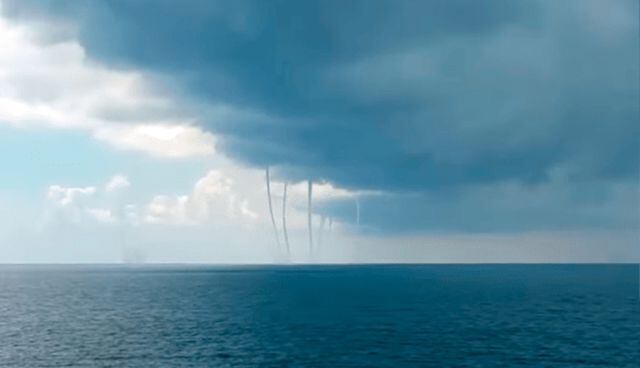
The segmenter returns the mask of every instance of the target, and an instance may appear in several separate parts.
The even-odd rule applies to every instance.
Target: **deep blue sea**
[[[290,266],[39,266],[0,266],[0,367],[431,367],[640,367],[640,317],[638,265],[423,265]]]

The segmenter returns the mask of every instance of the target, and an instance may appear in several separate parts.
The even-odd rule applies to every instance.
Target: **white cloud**
[[[219,224],[243,227],[260,219],[258,212],[250,206],[254,199],[249,197],[255,193],[247,193],[245,188],[237,187],[234,180],[220,170],[211,170],[197,180],[189,194],[171,195],[156,195],[146,204],[123,203],[122,198],[107,195],[131,186],[127,176],[120,174],[115,175],[99,189],[95,186],[77,187],[68,187],[60,185],[50,185],[45,196],[53,206],[48,219],[69,220],[74,223],[90,222],[126,224],[136,226],[142,224],[189,225]]]
[[[145,222],[152,223],[177,224],[187,224],[191,223],[186,213],[186,210],[189,197],[187,196],[173,196],[159,195],[154,197],[148,205],[146,211]]]
[[[103,223],[113,223],[117,220],[113,213],[110,209],[98,208],[88,208],[84,211],[90,216],[97,221]]]
[[[329,183],[314,183],[313,188],[313,198],[320,200],[340,198],[353,197],[357,195],[358,193],[354,191],[350,191],[345,189],[336,187]],[[300,184],[294,187],[299,192],[304,192],[306,196],[307,190],[306,185],[302,185],[302,189]]]
[[[78,129],[90,132],[95,138],[121,149],[141,151],[156,156],[169,158],[207,155],[214,153],[214,140],[210,134],[193,125],[197,119],[190,113],[186,111],[147,76],[136,71],[111,70],[88,59],[82,46],[71,37],[51,41],[45,33],[62,26],[54,24],[40,25],[16,23],[0,16],[0,105],[0,123],[19,128],[37,128]]]
[[[114,176],[109,180],[105,186],[105,191],[108,192],[113,192],[130,187],[130,183],[127,177],[123,175],[119,174]]]
[[[312,195],[314,201],[320,201],[351,198],[355,199],[360,196],[369,195],[380,195],[384,193],[382,191],[364,190],[358,190],[356,191],[334,186],[332,183],[326,182],[322,182],[318,183],[313,183]],[[306,182],[302,182],[291,186],[291,193],[295,200],[299,201],[303,199],[306,201],[308,188]]]
[[[187,125],[152,125],[143,124],[134,126],[120,125],[105,126],[94,131],[94,137],[98,139],[109,143],[118,148],[142,151],[154,156],[161,157],[180,158],[184,157],[209,155],[214,153],[214,139],[212,135],[196,127]]]
[[[250,208],[249,200],[243,197],[235,190],[233,180],[218,170],[212,170],[196,182],[192,191],[189,195],[176,195],[172,196],[160,195],[154,197],[146,208],[145,222],[176,225],[194,225],[209,222],[223,223],[238,219],[240,223],[257,219],[259,215]]]
[[[53,185],[48,188],[47,194],[47,198],[57,205],[62,207],[66,207],[76,205],[81,201],[92,196],[96,193],[96,188],[91,186],[87,187],[66,187],[58,185]]]
[[[241,203],[240,207],[240,211],[242,215],[252,219],[256,219],[259,217],[257,213],[250,209],[249,205],[249,201],[245,198]]]
[[[85,187],[67,187],[59,185],[52,185],[48,188],[46,197],[53,206],[49,214],[48,221],[57,220],[68,221],[74,223],[80,223],[89,218],[99,221],[105,219],[105,214],[100,212],[98,208],[91,209],[88,207],[95,199],[97,191],[96,187],[91,186]]]
[[[102,203],[100,196],[101,193],[96,186],[78,187],[67,187],[60,185],[52,185],[48,188],[46,196],[49,202],[53,206],[48,216],[48,220],[65,221],[69,221],[73,223],[83,223],[87,221],[102,223],[115,223],[118,219],[115,203]],[[125,176],[119,175],[115,175],[105,186],[105,191],[114,190],[129,184]]]

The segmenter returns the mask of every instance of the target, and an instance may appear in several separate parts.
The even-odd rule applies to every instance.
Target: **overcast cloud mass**
[[[217,155],[250,173],[255,193],[221,197],[216,208],[226,208],[247,223],[266,223],[261,170],[270,165],[277,181],[325,183],[332,194],[319,198],[314,213],[331,217],[353,237],[359,234],[378,244],[391,237],[418,239],[436,236],[509,236],[534,233],[584,234],[583,241],[593,233],[603,234],[619,247],[603,258],[622,260],[640,256],[635,248],[640,220],[640,115],[639,2],[634,0],[516,1],[232,1],[54,1],[4,0],[1,13],[6,23],[28,28],[37,36],[34,48],[75,44],[66,58],[84,68],[86,84],[102,86],[81,105],[49,101],[40,88],[26,88],[25,79],[12,79],[3,85],[17,86],[20,93],[0,95],[0,111],[5,123],[53,126],[71,116],[80,130],[118,149],[139,151],[155,157],[178,158]],[[196,185],[186,197],[151,196],[146,212],[136,209],[136,221],[194,223],[210,214],[201,197],[215,195]],[[222,193],[233,192],[222,172],[204,171],[198,184],[216,182]],[[94,193],[51,187],[48,195],[59,203]],[[292,204],[299,213],[300,238],[303,230],[304,191],[300,189]],[[106,185],[116,191],[136,185],[120,175]],[[33,105],[44,100],[55,114],[33,113]],[[357,196],[362,211],[360,225],[355,224],[354,200]],[[112,213],[84,211],[105,221]],[[114,75],[123,81],[114,85]]]

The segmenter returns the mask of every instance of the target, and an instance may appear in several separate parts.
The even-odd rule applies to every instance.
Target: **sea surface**
[[[420,367],[640,367],[640,313],[638,265],[373,265],[351,266],[76,266],[4,266],[0,266],[0,367]]]

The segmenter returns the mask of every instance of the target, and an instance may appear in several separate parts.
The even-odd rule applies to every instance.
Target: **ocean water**
[[[0,266],[0,367],[436,367],[640,367],[640,312],[637,265],[369,265],[357,266]]]

